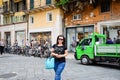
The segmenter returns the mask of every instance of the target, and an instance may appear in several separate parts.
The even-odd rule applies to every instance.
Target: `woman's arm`
[[[61,54],[61,57],[66,57],[68,54],[68,50],[65,50],[65,52],[62,56]]]
[[[54,48],[52,48],[51,51],[51,56],[56,57],[56,55],[59,55],[54,53]]]
[[[54,55],[58,58],[66,57],[68,54],[68,50],[65,50],[65,53],[60,55],[56,54],[58,55]]]

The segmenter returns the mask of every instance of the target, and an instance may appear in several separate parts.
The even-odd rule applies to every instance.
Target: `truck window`
[[[96,37],[95,40],[96,44],[102,44],[103,42],[103,38],[100,38]]]
[[[90,39],[84,39],[81,44],[82,45],[91,45],[92,42],[92,38],[88,38]]]

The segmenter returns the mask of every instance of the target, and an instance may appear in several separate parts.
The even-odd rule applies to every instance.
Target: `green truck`
[[[106,36],[102,34],[94,33],[93,33],[87,37],[83,38],[79,43],[76,48],[75,56],[74,54],[76,60],[81,60],[81,63],[84,64],[89,64],[99,62],[108,62],[113,63],[111,62],[115,63],[120,64],[120,44],[106,44]]]

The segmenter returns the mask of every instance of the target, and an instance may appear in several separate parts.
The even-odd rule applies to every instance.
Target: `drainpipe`
[[[27,18],[27,39],[29,39],[29,14],[26,14]]]
[[[26,31],[26,38],[29,39],[29,16],[27,3],[28,3],[26,0],[26,12],[25,10],[26,17],[27,21],[26,19],[27,24]],[[26,41],[26,40],[25,39],[25,41]]]

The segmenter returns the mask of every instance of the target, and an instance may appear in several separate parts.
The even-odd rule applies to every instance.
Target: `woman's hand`
[[[64,55],[60,55],[53,53],[51,53],[51,56],[58,58],[66,57]]]
[[[51,56],[55,57],[59,54],[52,53],[51,52]]]

